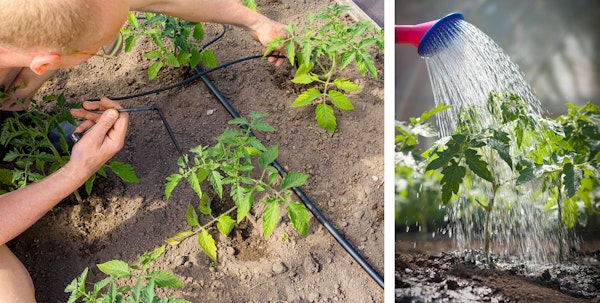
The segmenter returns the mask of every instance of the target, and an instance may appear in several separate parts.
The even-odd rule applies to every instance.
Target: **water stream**
[[[445,28],[444,35],[433,36],[430,45],[437,50],[432,56],[424,57],[429,73],[436,105],[440,103],[451,105],[452,108],[437,115],[441,136],[452,135],[457,123],[457,116],[460,109],[469,107],[476,108],[480,117],[479,127],[484,128],[498,122],[486,109],[486,103],[491,91],[516,93],[527,105],[531,114],[540,116],[544,113],[540,102],[536,97],[517,66],[490,37],[468,22],[461,20],[457,20]],[[495,191],[496,202],[494,206],[491,227],[492,252],[501,256],[540,263],[556,260],[559,250],[559,243],[567,243],[567,233],[558,231],[556,221],[556,213],[541,210],[548,196],[544,194],[536,194],[537,190],[535,182],[531,182],[528,188],[517,190],[507,182]],[[481,208],[467,198],[462,198],[450,204],[449,219],[450,228],[447,232],[453,237],[460,248],[466,248],[474,244],[483,246],[483,224],[486,215]],[[470,190],[463,192],[463,196],[474,196],[481,195],[490,197],[494,194],[491,184],[485,180],[478,181],[473,179]],[[499,180],[516,180],[515,172],[497,160],[495,173]],[[516,152],[511,146],[511,152]]]

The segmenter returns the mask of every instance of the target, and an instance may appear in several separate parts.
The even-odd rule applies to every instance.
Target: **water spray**
[[[437,52],[442,47],[448,43],[449,33],[452,33],[455,29],[458,22],[464,19],[464,14],[457,12],[448,15],[438,20],[431,21],[415,25],[395,25],[395,44],[410,44],[416,47],[419,55],[425,57],[431,56]]]

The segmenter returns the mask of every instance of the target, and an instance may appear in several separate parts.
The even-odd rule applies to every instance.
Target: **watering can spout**
[[[431,21],[415,25],[395,25],[395,44],[411,44],[417,49],[422,38],[425,34],[438,20],[433,20],[435,21]]]
[[[410,44],[416,47],[420,55],[427,56],[438,50],[432,48],[431,37],[444,37],[448,36],[448,31],[455,25],[457,20],[464,20],[463,14],[456,12],[437,20],[431,21],[415,25],[395,25],[395,44]]]

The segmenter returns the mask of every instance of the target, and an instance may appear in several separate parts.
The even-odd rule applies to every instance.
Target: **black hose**
[[[384,288],[384,283],[383,279],[361,255],[356,250],[338,231],[327,219],[299,187],[293,187],[292,189],[312,214],[329,232],[337,241],[382,288]],[[207,76],[203,72],[199,67],[195,69],[200,77],[233,118],[239,118],[239,115],[232,106]],[[282,177],[286,170],[275,160],[272,164],[278,171]]]
[[[357,251],[338,231],[319,210],[314,204],[299,187],[292,187],[294,192],[313,215],[329,232],[334,238],[375,281],[382,288],[384,288],[384,280],[362,256]],[[124,100],[158,93],[184,85],[193,81],[199,78],[203,81],[228,112],[234,118],[239,118],[240,116],[218,89],[207,76],[210,72],[241,62],[253,59],[263,58],[262,54],[243,58],[228,62],[211,69],[203,70],[199,67],[195,67],[196,74],[180,82],[161,88],[127,96],[117,97],[111,97],[112,100]],[[152,106],[151,110],[156,110],[168,131],[172,141],[174,142],[176,148],[181,155],[183,154],[168,125],[166,119],[160,110],[156,106]],[[272,164],[281,176],[285,173],[285,169],[275,160]],[[202,49],[220,39],[225,33],[225,26],[223,26],[223,32],[217,37],[212,40],[202,47]],[[279,56],[267,55],[279,58],[286,58],[283,56]],[[101,99],[92,99],[89,101],[98,101]],[[243,129],[248,129],[244,125]]]

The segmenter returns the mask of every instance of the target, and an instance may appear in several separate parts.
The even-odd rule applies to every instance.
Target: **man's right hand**
[[[116,102],[103,97],[100,102],[93,102],[87,101],[83,103],[83,109],[74,109],[70,111],[73,117],[86,120],[74,130],[79,133],[88,132],[74,145],[72,150],[70,164],[75,165],[90,175],[97,171],[100,167],[117,153],[123,147],[129,121],[129,117],[127,113],[121,113],[116,110],[122,107]],[[89,112],[92,110],[105,110],[102,114]]]

